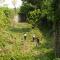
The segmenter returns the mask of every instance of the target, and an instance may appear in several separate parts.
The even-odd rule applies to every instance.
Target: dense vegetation
[[[0,28],[4,29],[4,28],[8,27],[11,23],[11,19],[12,19],[14,15],[13,10],[6,7],[0,7]]]
[[[48,37],[49,35],[48,33],[48,36],[45,36],[37,27],[33,29],[32,28],[31,24],[27,23],[21,23],[15,24],[14,28],[12,25],[11,27],[11,22],[14,22],[12,20],[14,19],[12,19],[14,15],[13,10],[12,10],[8,8],[1,8],[1,10],[0,15],[1,13],[0,20],[0,25],[1,23],[0,27],[1,31],[0,29],[0,60],[40,60],[38,59],[43,60],[50,60],[54,59],[54,53],[52,47],[53,49],[53,44],[50,44],[54,41],[52,41],[52,37]],[[36,34],[37,37],[39,37],[41,45],[40,43],[38,48],[37,46],[36,48],[36,43],[34,42],[32,42],[32,35],[35,34]],[[27,38],[25,41],[23,36],[24,35],[25,32],[27,34]],[[38,14],[40,14],[40,10],[38,8],[37,12],[38,10]]]
[[[40,27],[38,28],[42,30],[45,29],[45,31],[49,31],[51,29],[52,32],[53,30],[53,28],[52,28],[55,15],[54,14],[55,10],[53,9],[55,9],[54,5],[54,1],[52,0],[22,0],[23,2],[23,3],[20,9],[20,13],[22,13],[23,12],[26,16],[26,20],[34,26]]]
[[[60,11],[59,5],[60,5],[60,1],[59,0],[22,0],[23,1],[23,5],[21,6],[20,13],[22,9],[22,12],[25,14],[26,14],[26,20],[33,25],[32,26],[37,27],[40,29],[40,31],[42,31],[43,34],[44,34],[45,36],[48,36],[48,33],[50,37],[53,36],[53,32],[55,32],[58,31],[57,27],[58,25],[57,25],[60,19],[60,14],[59,14],[59,11]],[[25,8],[25,10],[24,10],[24,6],[28,8]],[[31,7],[34,9],[30,10],[31,9]],[[27,7],[28,4],[28,7]],[[58,56],[58,53],[57,53]],[[29,10],[28,9],[29,9]],[[24,11],[23,10],[24,10]],[[28,11],[27,10],[28,10]],[[27,11],[27,12],[26,11]],[[56,36],[55,37],[56,37]]]
[[[53,4],[53,0],[49,0],[49,1],[48,0],[43,0],[41,1],[41,0],[36,0],[36,1],[35,0],[32,1],[32,0],[30,1],[30,0],[26,0],[27,1],[23,0],[24,3],[23,4],[21,7],[20,11],[22,11],[23,13],[26,13],[26,16],[27,14],[30,14],[29,16],[31,17],[30,15],[34,15],[35,14],[36,15],[36,14],[39,14],[40,11],[40,15],[39,15],[40,16],[40,18],[43,17],[44,15],[47,15],[48,20],[54,20],[52,19],[55,16],[53,15],[54,14],[54,12],[52,7],[53,5],[52,4]],[[35,11],[35,10],[40,10],[39,12]],[[30,12],[33,12],[34,11],[35,12],[30,14]],[[27,8],[24,9],[24,7],[27,7]],[[31,7],[34,9],[31,9]],[[39,20],[38,18],[37,20]],[[27,9],[27,12],[26,12]],[[23,11],[23,10],[25,10]],[[32,10],[34,10],[32,11]],[[27,18],[29,18],[27,17]],[[27,6],[28,6],[28,7]],[[29,10],[28,10],[29,9]],[[24,11],[25,11],[25,12]],[[35,13],[36,12],[36,13]],[[30,20],[30,19],[29,19]],[[32,19],[33,20],[33,19]]]
[[[15,14],[14,12],[14,10],[12,9],[10,9],[6,7],[0,7],[0,60],[60,60],[57,58],[55,58],[54,43],[53,34],[52,34],[54,30],[55,25],[54,25],[56,21],[58,21],[60,19],[59,15],[60,16],[59,12],[60,10],[59,5],[60,1],[58,0],[22,0],[23,2],[22,6],[20,7],[20,11],[19,9],[15,10]],[[25,15],[26,17],[26,22],[22,23],[14,23],[13,19],[14,15],[16,14],[19,13],[20,15],[20,13]],[[36,42],[32,42],[32,36],[33,34],[37,35],[35,36],[39,38],[39,43],[40,43],[38,47],[36,46]],[[27,38],[28,39],[24,40],[24,36],[22,36],[26,33],[27,34]],[[15,26],[10,25],[12,24]],[[26,23],[27,22],[29,23]]]

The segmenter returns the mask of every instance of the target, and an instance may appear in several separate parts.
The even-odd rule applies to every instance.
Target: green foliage
[[[42,0],[21,0],[24,2],[31,3],[33,5],[39,5],[40,4]]]
[[[7,31],[3,30],[4,31],[0,32],[0,60],[53,60],[54,56],[52,45],[53,44],[52,41],[51,37],[49,38],[48,39],[47,37],[43,35],[41,31],[37,28],[33,29],[30,28],[32,28],[31,25],[32,24],[25,23],[21,23],[19,24],[18,24],[14,27],[16,28],[10,27],[9,27]],[[36,43],[34,42],[32,42],[32,35],[35,34],[36,34],[37,37],[39,37],[39,39],[41,43],[40,45],[39,43],[39,47],[36,47]],[[25,42],[23,35],[24,35],[24,34],[25,32],[27,34],[27,38]],[[47,39],[46,41],[46,37]]]
[[[60,16],[59,11],[60,13],[60,6],[59,8],[60,4],[60,0],[54,0],[53,5],[54,3],[54,7],[55,11],[54,9],[55,15],[55,20],[60,20]]]
[[[14,12],[13,9],[5,8],[3,8],[3,11],[6,17],[8,18],[12,18],[14,16]]]
[[[20,7],[20,12],[18,13],[24,13],[27,17],[28,12],[32,11],[34,8],[29,5],[31,4],[25,3]]]
[[[54,10],[52,6],[53,6],[53,0],[22,0],[23,1],[23,5],[22,6],[26,6],[25,8],[24,7],[23,8],[21,7],[21,11],[26,13],[27,16],[27,20],[30,21],[31,23],[38,25],[38,22],[40,22],[40,18],[43,18],[43,16],[47,15],[47,17],[46,17],[48,20],[54,21]],[[32,11],[30,10],[32,6],[34,9]],[[30,4],[31,7],[27,6],[28,5]],[[24,4],[25,4],[25,5]],[[26,4],[27,4],[27,5]],[[40,11],[39,11],[40,10]]]
[[[28,15],[28,21],[33,24],[36,25],[37,25],[38,21],[39,21],[41,16],[41,12],[40,9],[35,9],[37,10],[31,11]]]
[[[22,5],[20,9],[21,12],[26,13],[29,11],[31,10],[29,9],[32,9],[30,5],[26,3]]]
[[[6,8],[2,7],[4,8],[0,8],[0,27],[4,28],[10,25],[10,20],[13,16],[13,11],[12,13],[11,9]]]

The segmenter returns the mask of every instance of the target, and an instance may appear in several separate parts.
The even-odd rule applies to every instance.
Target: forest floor
[[[17,24],[13,27],[9,27],[9,28],[5,30],[1,30],[0,35],[0,60],[52,60],[54,56],[53,53],[53,48],[52,47],[53,43],[51,42],[53,42],[51,36],[50,38],[45,36],[44,35],[41,31],[37,28],[32,29],[32,25],[27,23],[19,23]],[[39,36],[39,40],[41,41],[39,41],[40,43],[38,47],[36,47],[36,42],[32,42],[32,37],[34,33],[38,38]],[[24,36],[25,32],[27,34],[27,38],[28,39],[24,40]]]

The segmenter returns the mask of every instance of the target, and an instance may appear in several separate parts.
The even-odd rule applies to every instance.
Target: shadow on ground
[[[49,52],[48,52],[44,54],[44,53],[41,55],[39,55],[35,56],[35,59],[38,60],[53,60],[55,58],[54,53],[55,52],[51,51]]]
[[[31,28],[11,28],[10,31],[15,32],[20,32],[21,33],[26,32],[30,32],[31,30]]]

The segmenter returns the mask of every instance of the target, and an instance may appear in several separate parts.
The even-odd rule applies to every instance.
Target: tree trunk
[[[55,24],[55,56],[58,58],[60,58],[60,21],[57,21]]]

